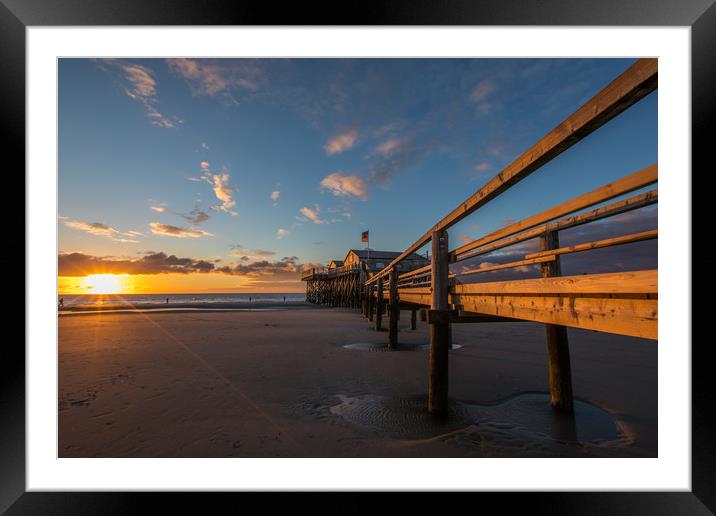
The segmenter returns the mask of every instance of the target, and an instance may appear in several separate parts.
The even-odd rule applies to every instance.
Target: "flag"
[[[362,231],[361,241],[364,242],[369,242],[369,231],[364,231],[363,233]]]

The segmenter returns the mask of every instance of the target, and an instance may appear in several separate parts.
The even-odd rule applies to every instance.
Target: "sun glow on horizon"
[[[89,290],[92,294],[118,294],[123,292],[124,288],[121,276],[113,274],[93,274],[85,277],[82,282],[83,286]]]

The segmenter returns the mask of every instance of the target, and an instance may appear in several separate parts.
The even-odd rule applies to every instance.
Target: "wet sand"
[[[546,347],[543,325],[530,323],[461,324],[453,326],[454,342],[462,346],[450,352],[450,419],[438,422],[426,414],[427,362],[427,324],[419,322],[417,331],[409,330],[409,313],[404,311],[400,322],[402,351],[385,351],[387,332],[378,332],[354,310],[294,306],[288,310],[95,313],[59,318],[59,457],[521,457],[526,456],[657,457],[657,344],[653,341],[569,329],[576,411],[576,419],[555,416],[549,408]]]

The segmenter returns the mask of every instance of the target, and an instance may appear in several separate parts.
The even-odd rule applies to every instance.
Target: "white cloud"
[[[223,211],[235,217],[238,213],[232,210],[236,203],[233,198],[235,189],[229,186],[230,176],[228,173],[214,174],[209,171],[210,164],[204,160],[199,164],[204,173],[198,178],[188,178],[193,181],[204,181],[210,184],[216,197],[222,204],[210,206],[213,211]]]
[[[350,149],[354,146],[357,140],[358,134],[357,130],[350,130],[333,136],[324,146],[324,150],[328,155],[332,155],[340,153]]]
[[[212,182],[214,194],[216,195],[217,199],[221,201],[221,204],[212,206],[215,211],[223,211],[233,216],[238,214],[230,209],[235,206],[236,202],[233,199],[233,195],[234,189],[228,185],[230,178],[229,174],[225,174],[212,175]]]
[[[158,223],[159,222],[153,222],[149,224],[152,233],[164,236],[170,236],[180,238],[197,238],[207,236],[212,236],[212,234],[202,230],[189,228],[183,228],[171,225]]]
[[[322,224],[326,221],[321,220],[319,216],[320,211],[320,207],[316,204],[313,209],[306,207],[304,207],[299,210],[302,215],[315,224]]]
[[[271,200],[275,201],[279,201],[278,200],[280,196],[280,191],[272,191],[270,195]]]
[[[279,228],[276,233],[277,238],[280,239],[286,236],[290,235],[290,233],[288,230],[281,228]]]
[[[157,83],[152,72],[149,68],[133,63],[126,63],[120,60],[114,59],[106,59],[97,61],[103,69],[107,70],[106,67],[110,67],[120,76],[124,86],[124,91],[129,97],[143,105],[152,124],[160,127],[169,128],[173,128],[184,122],[177,117],[168,117],[159,112],[156,106],[158,101],[157,90]]]
[[[356,197],[362,200],[366,200],[368,195],[367,186],[366,182],[361,176],[350,175],[340,172],[334,172],[323,179],[320,183],[320,187],[329,191],[336,196],[351,196]]]
[[[142,235],[140,232],[134,231],[122,232],[106,224],[98,222],[87,222],[65,219],[63,221],[64,225],[70,228],[82,231],[95,236],[103,236],[115,241],[125,243],[138,243],[138,241],[127,237],[134,237]]]
[[[203,142],[201,144],[201,148],[205,150],[209,150],[209,145],[207,143]]]

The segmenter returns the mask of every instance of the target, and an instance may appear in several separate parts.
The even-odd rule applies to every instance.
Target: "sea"
[[[287,303],[304,302],[306,298],[305,293],[267,293],[223,294],[133,294],[99,295],[84,294],[76,295],[60,295],[66,308],[92,307],[114,305],[131,305],[135,306],[165,304],[191,306],[199,307],[209,305],[215,306],[220,304],[233,305],[245,305],[249,306],[254,303]]]

